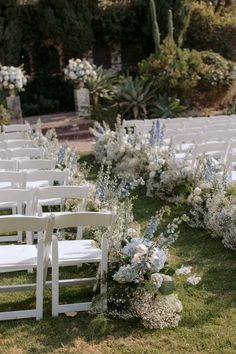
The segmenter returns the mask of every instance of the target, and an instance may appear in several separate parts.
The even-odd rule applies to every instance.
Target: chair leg
[[[39,320],[43,318],[43,304],[44,284],[44,279],[43,260],[43,243],[41,239],[41,242],[38,243],[38,256],[37,273],[36,278],[37,276],[36,289],[36,319]]]
[[[78,226],[77,231],[76,239],[79,240],[83,238],[83,227],[79,227]]]
[[[53,242],[52,245],[52,315],[53,317],[57,317],[59,313],[58,309],[59,305],[59,273],[58,254],[58,247],[57,243]]]

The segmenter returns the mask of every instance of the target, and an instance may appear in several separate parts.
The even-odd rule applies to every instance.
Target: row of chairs
[[[11,171],[32,170],[51,170],[55,169],[56,165],[56,160],[44,159],[18,159],[20,160],[14,159],[8,160],[0,159],[0,171]]]
[[[19,148],[8,148],[0,149],[0,159],[7,159],[11,160],[12,159],[21,159],[26,158],[30,159],[35,158],[43,158],[44,154],[44,152],[42,148],[32,147],[23,147]]]
[[[82,239],[83,233],[83,228],[88,226],[93,228],[102,227],[111,230],[115,217],[112,213],[85,212],[88,190],[88,186],[68,186],[68,171],[55,171],[55,161],[32,159],[38,156],[27,153],[27,147],[20,155],[18,146],[18,154],[14,154],[14,159],[8,161],[9,155],[0,161],[0,188],[2,186],[0,194],[0,208],[6,209],[11,208],[16,215],[0,216],[0,231],[8,234],[0,236],[0,240],[6,242],[18,241],[18,244],[0,245],[0,272],[5,273],[23,270],[32,273],[32,269],[36,269],[36,283],[0,286],[0,292],[12,292],[36,289],[36,308],[28,310],[0,312],[0,320],[33,317],[40,320],[43,316],[43,295],[45,287],[50,287],[52,291],[52,315],[56,316],[60,313],[71,311],[84,311],[90,309],[92,302],[73,303],[59,304],[59,286],[65,287],[93,283],[96,288],[99,282],[103,308],[106,307],[105,295],[106,291],[106,282],[104,282],[104,276],[107,271],[108,253],[107,233],[103,234],[100,246],[96,245],[93,240]],[[85,263],[99,264],[97,276],[63,280],[59,278],[59,267],[79,266]],[[53,232],[68,228],[77,228],[76,239],[60,241]],[[67,198],[76,198],[80,200],[79,209],[75,212],[65,212],[63,207]],[[60,206],[60,211],[44,213],[43,206]],[[24,129],[20,131],[15,130],[5,131],[2,135],[16,134],[25,133]],[[51,280],[47,281],[47,270],[50,266],[52,270]],[[21,139],[19,135],[15,135],[13,139]],[[54,186],[55,182],[59,183],[59,186]],[[10,235],[13,231],[17,234]],[[36,238],[37,244],[33,243]],[[3,185],[8,182],[8,186]],[[46,183],[47,187],[43,187]]]
[[[87,203],[88,188],[87,184],[82,186],[55,186],[31,189],[6,189],[1,191],[0,196],[0,208],[5,210],[8,209],[14,209],[13,213],[18,215],[39,216],[44,216],[47,214],[43,211],[43,207],[60,206],[60,212],[63,212],[66,200],[70,199],[77,200],[78,204],[77,211],[84,211]],[[9,242],[18,241],[18,243],[22,243],[22,234],[18,233],[17,235],[0,236],[0,242]],[[33,235],[28,234],[26,237],[26,243],[31,244],[33,243],[34,239]],[[82,229],[77,229],[77,238],[82,238]]]
[[[64,184],[68,184],[69,178],[69,170],[58,170],[60,169],[49,170],[43,169],[45,170],[34,170],[12,171],[0,171],[0,190],[8,188],[33,188],[45,186],[51,186],[55,183]]]
[[[92,302],[87,302],[68,304],[59,304],[59,286],[65,286],[80,285],[86,283],[97,283],[99,278],[100,284],[100,291],[101,295],[105,295],[106,291],[106,283],[104,283],[104,276],[107,271],[108,245],[107,238],[107,233],[103,234],[100,247],[94,244],[93,240],[58,241],[57,237],[53,234],[53,230],[71,227],[104,227],[111,230],[115,217],[112,213],[90,212],[82,212],[78,213],[72,213],[52,215],[45,217],[23,216],[0,216],[0,224],[2,232],[11,232],[13,231],[37,233],[43,233],[43,237],[39,239],[37,245],[4,245],[0,247],[0,272],[3,273],[36,269],[36,283],[24,284],[15,284],[0,286],[0,292],[4,293],[9,292],[23,291],[36,289],[36,308],[17,311],[6,311],[0,312],[0,320],[5,320],[25,318],[32,318],[41,319],[43,316],[43,296],[45,287],[52,287],[52,315],[57,317],[59,313],[74,311],[85,311],[91,308]],[[99,264],[98,273],[96,277],[89,278],[62,280],[59,279],[59,267],[63,267],[75,265],[78,266],[84,263],[94,263]],[[51,281],[47,281],[47,271],[48,267],[52,267],[52,274]],[[103,310],[106,306],[105,297],[102,304]]]

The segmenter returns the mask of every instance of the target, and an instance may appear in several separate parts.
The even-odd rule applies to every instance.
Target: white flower
[[[198,187],[196,187],[193,192],[194,192],[195,195],[199,196],[202,192],[202,190]]]
[[[129,264],[125,266],[121,266],[117,272],[113,275],[113,279],[119,283],[123,283],[132,282],[137,279],[138,275],[135,267],[130,266]]]
[[[190,273],[191,273],[192,269],[192,268],[191,266],[187,267],[182,265],[181,268],[177,269],[176,269],[175,273],[177,274],[175,275],[186,275]]]
[[[154,290],[158,290],[161,286],[163,281],[163,276],[161,274],[157,273],[153,273],[151,276],[150,281],[151,285],[153,286]]]
[[[166,254],[163,250],[156,248],[153,251],[151,256],[148,261],[149,261],[150,266],[152,271],[155,272],[159,272],[164,266],[167,259],[167,255]]]
[[[144,254],[147,252],[147,248],[145,244],[144,245],[144,241],[142,238],[136,237],[138,238],[134,238],[124,247],[123,247],[121,251],[122,253],[123,254],[127,256],[132,257],[136,254],[134,253],[140,253]]]
[[[196,274],[194,274],[194,275],[188,278],[187,277],[187,282],[192,285],[196,285],[201,281],[201,277],[196,276]]]

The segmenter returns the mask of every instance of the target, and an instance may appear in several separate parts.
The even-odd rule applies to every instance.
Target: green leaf
[[[159,290],[161,294],[165,295],[169,295],[172,294],[175,289],[175,285],[173,281],[164,281],[161,286]]]

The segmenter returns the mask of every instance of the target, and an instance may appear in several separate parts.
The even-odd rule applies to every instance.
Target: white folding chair
[[[19,160],[18,163],[18,169],[21,170],[54,170],[56,165],[56,160],[42,159],[30,159],[28,160]]]
[[[80,201],[77,211],[85,211],[86,206],[89,187],[88,185],[78,186],[72,186],[58,186],[39,188],[36,190],[35,197],[35,205],[34,209],[37,210],[39,216],[45,216],[48,214],[43,212],[42,207],[45,206],[60,205],[62,213],[63,211],[63,207],[65,203],[66,199],[76,199]],[[83,228],[78,226],[76,238],[81,240],[83,232]],[[57,212],[53,214],[56,215],[61,212]]]
[[[16,171],[17,169],[17,161],[15,160],[0,160],[0,171]]]
[[[106,279],[108,259],[108,242],[106,233],[104,233],[101,242],[101,248],[95,245],[94,240],[58,241],[57,237],[53,235],[51,260],[52,268],[52,315],[57,317],[59,313],[64,313],[70,311],[86,311],[91,308],[92,302],[87,302],[71,304],[59,304],[59,286],[63,284],[63,280],[59,280],[59,267],[63,267],[76,265],[84,263],[99,263],[100,289],[101,296],[104,296],[103,309],[106,309],[106,302],[105,298],[107,290]],[[111,229],[115,218],[114,213],[96,212],[83,212],[77,213],[59,214],[55,216],[55,229],[61,229],[69,227],[89,226],[92,227],[105,227]],[[93,278],[75,279],[66,280],[70,286],[74,285],[83,284],[89,282],[96,282],[96,278],[94,276]]]
[[[0,159],[8,160],[7,159],[9,158],[9,154],[7,149],[6,151],[5,147],[4,149],[0,149]]]
[[[11,216],[0,216],[0,227],[1,231],[6,233],[15,231],[42,232],[44,233],[44,237],[38,241],[38,245],[2,245],[0,248],[0,273],[7,273],[36,268],[36,283],[24,284],[15,284],[0,286],[0,293],[23,291],[36,289],[36,308],[29,310],[8,311],[0,312],[0,320],[6,320],[28,318],[35,318],[38,320],[43,317],[43,298],[44,286],[46,279],[50,248],[54,221],[53,216],[47,217]],[[13,280],[18,277],[13,276]]]
[[[9,158],[11,159],[33,158],[42,158],[43,156],[43,150],[40,148],[34,148],[24,147],[26,148],[22,148],[8,149]]]
[[[30,141],[30,137],[29,137],[27,132],[20,131],[22,132],[13,132],[5,133],[1,134],[3,135],[3,140],[8,141],[6,140],[11,140],[22,139],[20,140],[29,139]]]
[[[18,171],[0,171],[0,190],[7,188],[25,188],[25,180],[26,176],[24,172]]]
[[[35,146],[35,142],[31,140],[23,139],[19,139],[17,140],[8,140],[4,142],[7,149],[11,149],[28,147],[33,147]]]
[[[210,143],[201,144],[196,146],[196,148],[194,152],[194,161],[195,161],[197,156],[202,155],[206,155],[216,159],[218,162],[224,164],[228,149],[228,142],[208,142]]]
[[[34,170],[25,172],[26,174],[26,188],[33,188],[40,187],[53,186],[54,183],[57,182],[61,185],[65,185],[68,183],[69,175],[69,171],[67,170],[62,170],[64,171],[58,170]]]
[[[4,133],[19,132],[28,132],[30,127],[25,124],[11,124],[9,125],[3,125],[3,131]]]
[[[27,216],[32,215],[35,213],[33,209],[34,205],[34,194],[32,190],[18,189],[9,189],[5,190],[0,191],[0,209],[12,209],[14,214],[29,215]],[[9,242],[18,241],[20,244],[22,241],[22,233],[18,231],[18,235],[10,235],[4,236],[0,235],[0,242]],[[31,242],[31,238],[29,239],[30,235],[27,237]]]

